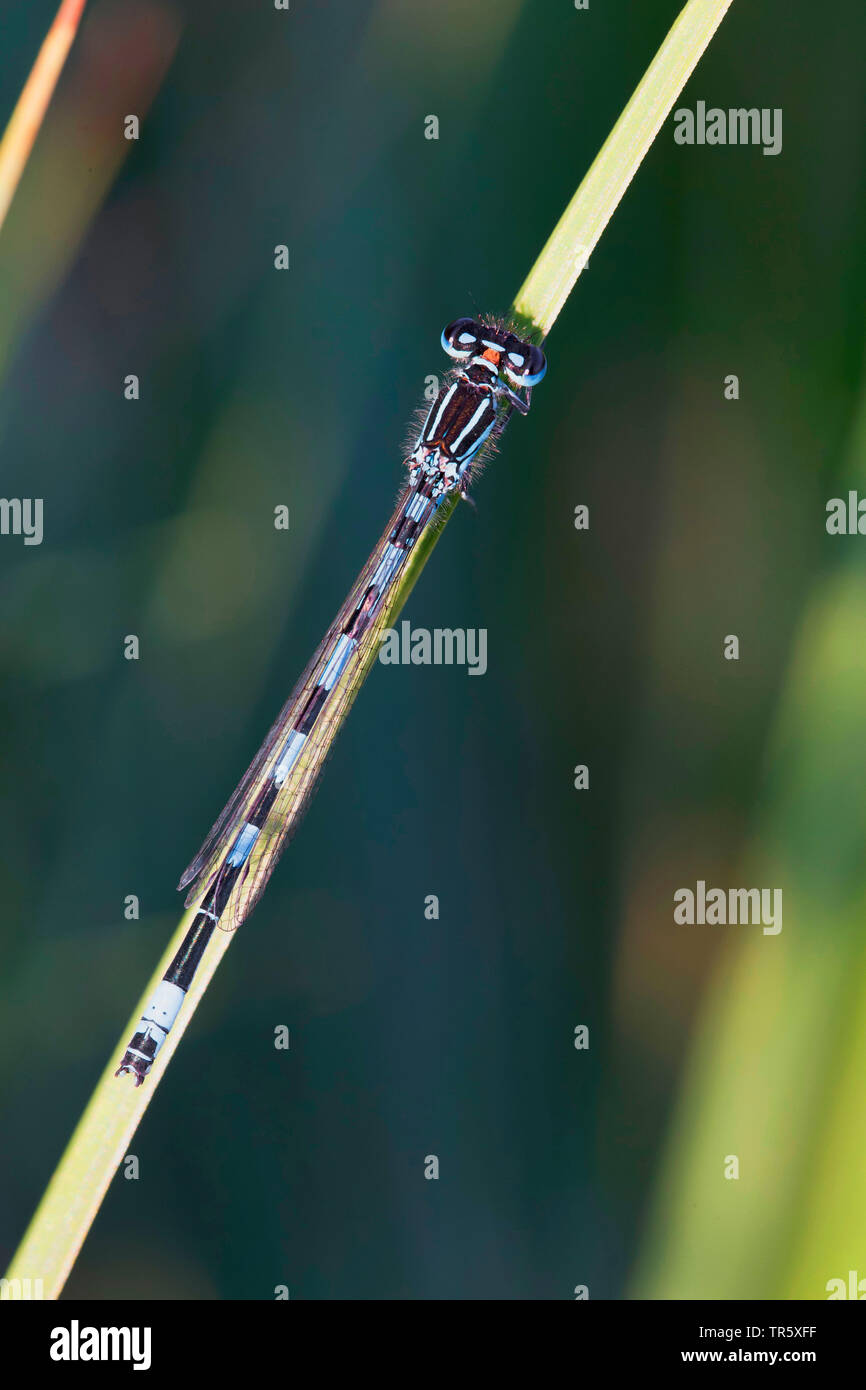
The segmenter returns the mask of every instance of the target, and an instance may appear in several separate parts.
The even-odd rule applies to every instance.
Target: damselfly
[[[483,451],[501,432],[513,410],[528,413],[532,388],[546,373],[543,350],[491,321],[462,318],[447,326],[441,337],[443,349],[458,362],[431,406],[419,436],[406,461],[409,479],[382,537],[246,773],[200,850],[181,878],[179,888],[187,888],[186,905],[199,907],[182,945],[144,1011],[116,1074],[131,1073],[140,1086],[175,1020],[216,925],[233,931],[253,909],[312,796],[329,749],[375,656],[397,580],[410,552],[435,523],[442,503],[455,492],[464,498]]]

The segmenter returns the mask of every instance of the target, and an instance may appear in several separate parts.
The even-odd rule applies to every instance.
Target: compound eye
[[[443,331],[441,338],[441,344],[446,353],[457,359],[466,359],[474,353],[478,345],[480,333],[479,325],[470,318],[460,318],[447,326]]]
[[[544,377],[547,367],[545,355],[540,348],[512,338],[508,344],[502,365],[506,375],[514,384],[524,387],[534,386]]]

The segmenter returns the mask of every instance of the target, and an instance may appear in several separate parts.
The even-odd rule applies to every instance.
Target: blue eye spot
[[[474,319],[464,317],[453,321],[442,332],[441,345],[446,353],[459,360],[464,360],[471,355],[477,341],[480,330]]]

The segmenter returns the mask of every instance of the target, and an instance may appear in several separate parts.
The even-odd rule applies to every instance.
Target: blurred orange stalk
[[[63,0],[53,23],[44,42],[0,143],[0,229],[3,224],[71,46],[77,31],[86,0]]]

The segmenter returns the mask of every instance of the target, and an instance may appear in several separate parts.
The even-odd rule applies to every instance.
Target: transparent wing
[[[365,634],[322,708],[304,749],[268,814],[243,873],[239,878],[220,918],[220,927],[230,932],[244,921],[258,901],[280,857],[300,823],[354,699],[363,682],[368,666],[378,652],[380,624],[375,621]]]
[[[182,874],[178,889],[190,887],[184,903],[190,907],[211,885],[256,800],[273,773],[287,737],[327,665],[344,628],[358,606],[382,558],[384,547],[402,521],[416,491],[407,487],[401,495],[393,515],[326,634],[269,731],[263,743],[207,837],[201,849]],[[254,876],[270,838],[269,829],[279,807],[288,818],[287,833],[305,806],[335,735],[352,701],[345,698],[355,672],[364,670],[365,657],[369,656],[373,630],[379,630],[376,623],[364,635],[323,705],[303,752],[289,775],[270,812],[254,852],[242,881],[247,882]],[[235,891],[226,909],[238,897]]]
[[[231,931],[243,922],[257,903],[281,855],[298,827],[349,710],[379,650],[381,634],[393,619],[396,590],[395,581],[401,565],[391,575],[380,595],[374,617],[359,640],[357,646],[320,710],[303,751],[270,808],[242,874],[235,883],[220,918],[220,926]],[[353,611],[364,594],[370,574],[381,561],[381,552],[389,537],[395,534],[407,512],[410,519],[418,505],[419,488],[411,488],[403,497],[346,608]],[[423,523],[414,536],[413,544],[417,544],[423,530],[439,531],[437,504],[430,504],[429,492],[424,500],[428,506]]]
[[[199,852],[183,872],[178,884],[179,891],[193,884],[184,904],[189,907],[199,892],[198,880],[209,881],[244,820],[261,787],[276,761],[284,734],[291,726],[297,710],[302,706],[314,684],[325,653],[333,644],[332,629],[329,629],[280,712],[253,760],[206,838]]]

